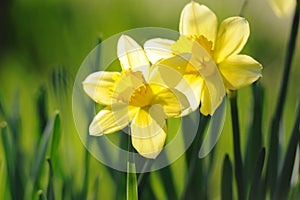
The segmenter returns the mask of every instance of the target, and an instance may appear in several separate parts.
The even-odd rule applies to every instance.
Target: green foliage
[[[126,199],[129,200],[136,200],[138,199],[137,180],[135,171],[135,164],[130,162],[128,162],[127,166],[128,170],[127,174],[126,189]]]
[[[227,200],[233,199],[233,189],[232,185],[233,181],[233,171],[231,162],[228,155],[226,155],[224,159],[223,165],[222,180],[221,193],[222,199]]]
[[[0,27],[0,165],[0,199],[113,199],[180,199],[235,199],[239,197],[247,199],[300,199],[300,175],[297,163],[297,148],[300,144],[299,113],[299,104],[297,112],[294,106],[299,99],[299,65],[292,66],[292,61],[299,63],[296,40],[298,27],[299,13],[294,15],[288,46],[283,45],[287,39],[284,35],[291,30],[273,15],[268,15],[279,30],[286,31],[283,35],[277,33],[272,24],[266,24],[251,8],[262,1],[248,1],[249,5],[243,8],[245,17],[249,18],[252,30],[247,51],[259,58],[264,67],[264,77],[252,86],[241,90],[231,106],[235,111],[233,127],[238,134],[233,137],[228,108],[224,129],[216,146],[205,158],[199,159],[198,154],[212,120],[207,116],[200,116],[200,123],[195,140],[184,155],[171,165],[157,171],[138,174],[120,172],[103,165],[86,150],[78,137],[72,117],[71,104],[71,87],[77,70],[85,56],[98,42],[99,35],[104,39],[123,30],[143,26],[162,26],[177,30],[178,14],[186,2],[169,0],[165,1],[91,1],[87,2],[63,1],[11,1],[4,0],[5,16],[0,13],[2,19],[7,20],[7,28],[13,34],[1,34],[5,28]],[[206,1],[202,2],[212,4],[221,17],[236,14],[240,7],[234,0],[225,6],[219,1]],[[128,140],[125,134],[119,134],[111,137],[115,144],[126,148]],[[282,49],[287,50],[283,71],[281,67]],[[127,164],[131,171],[135,171],[134,162]],[[104,145],[98,149],[109,156]],[[291,178],[296,177],[292,185]],[[280,132],[284,135],[281,139]]]

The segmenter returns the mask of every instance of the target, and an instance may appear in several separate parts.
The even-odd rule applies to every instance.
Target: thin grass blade
[[[247,184],[251,184],[252,178],[255,172],[257,164],[256,162],[261,152],[263,142],[262,121],[263,111],[264,93],[263,89],[258,82],[257,82],[252,85],[253,101],[253,116],[250,131],[249,129],[246,147],[245,164],[245,174],[247,182]]]
[[[221,104],[215,112],[211,119],[208,129],[208,130],[204,139],[198,155],[200,159],[203,158],[208,155],[216,144],[223,129],[224,124],[225,120],[226,112],[226,98],[224,98]]]
[[[276,184],[275,196],[274,194],[275,199],[281,199],[285,198],[288,194],[290,186],[291,179],[294,165],[296,154],[297,146],[300,139],[299,129],[300,123],[300,104],[298,104],[297,114],[292,132],[289,143],[287,151],[285,156],[284,163],[282,170],[279,177],[279,181],[277,185]]]
[[[127,165],[127,173],[126,190],[126,199],[129,200],[137,200],[138,198],[137,180],[135,170],[136,172],[135,165],[135,164],[131,162],[128,162]]]
[[[233,171],[231,162],[229,157],[227,153],[224,158],[223,164],[222,175],[221,193],[221,196],[223,200],[229,200],[233,199],[233,191],[232,187],[233,177]]]
[[[249,196],[249,200],[253,200],[260,199],[260,192],[259,190],[261,182],[261,177],[263,169],[265,158],[265,148],[262,148],[259,155],[258,159],[256,163],[256,167],[254,172],[254,176],[253,177],[251,186]]]
[[[54,180],[53,169],[52,165],[51,160],[50,158],[47,158],[47,160],[49,167],[49,177],[48,181],[47,196],[47,200],[55,200],[54,187]]]
[[[50,158],[53,159],[55,157],[56,153],[58,150],[60,140],[61,136],[61,118],[59,113],[58,115],[58,111],[55,117],[54,123],[52,136],[51,147]]]

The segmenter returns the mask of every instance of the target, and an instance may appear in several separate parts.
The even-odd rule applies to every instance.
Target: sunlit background
[[[100,40],[104,40],[115,34],[131,29],[142,27],[163,27],[178,30],[180,13],[182,9],[190,0],[66,0],[62,1],[58,0],[2,0],[0,8],[0,101],[7,112],[13,115],[14,108],[19,102],[21,119],[20,146],[13,147],[22,149],[23,166],[19,166],[24,174],[24,178],[29,176],[36,154],[36,149],[41,133],[41,119],[37,109],[37,103],[42,93],[46,95],[46,114],[47,120],[56,110],[60,110],[62,129],[58,152],[52,163],[54,167],[55,194],[57,199],[61,199],[63,194],[66,199],[78,198],[84,184],[88,184],[86,197],[98,199],[125,199],[125,179],[117,183],[112,175],[120,173],[110,169],[90,156],[88,182],[84,181],[86,171],[85,166],[86,151],[80,140],[75,128],[72,113],[72,88],[76,73],[84,59]],[[251,30],[250,38],[243,52],[256,58],[264,67],[260,83],[264,89],[263,130],[264,143],[267,143],[271,117],[276,103],[292,17],[278,18],[274,13],[266,0],[248,0],[241,14],[249,21]],[[226,152],[233,160],[233,150],[230,115],[228,110],[224,130],[214,150],[215,157],[207,186],[208,195],[209,199],[220,199],[221,175],[223,159]],[[162,185],[160,172],[151,172],[148,184],[153,188],[151,194],[145,194],[143,199],[149,199],[153,196],[158,199],[164,199],[168,197],[170,192],[180,196],[184,188],[184,183],[187,172],[184,156],[171,165],[171,177],[166,177],[173,181],[176,191],[169,191]],[[287,132],[282,139],[283,148],[287,146],[288,137],[293,125],[297,101],[300,95],[299,63],[300,41],[298,42],[292,68],[286,106],[284,112],[284,123],[281,128]],[[245,154],[246,144],[252,118],[250,114],[252,107],[251,86],[238,91],[238,100],[240,113],[242,153]],[[219,23],[224,19],[230,16],[239,15],[244,1],[240,0],[196,0],[206,5],[216,13]],[[7,190],[7,173],[2,145],[0,141],[0,199],[7,199],[11,196]],[[39,186],[42,190],[47,187],[48,167],[45,161]],[[4,116],[0,115],[0,122],[4,120]]]

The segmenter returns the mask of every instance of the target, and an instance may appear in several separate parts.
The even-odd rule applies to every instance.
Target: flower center
[[[150,105],[152,100],[153,94],[151,87],[147,84],[145,84],[135,89],[130,98],[129,103],[131,105],[139,107],[144,107]]]
[[[213,46],[213,45],[212,41],[209,41],[205,36],[201,35],[200,36],[196,35],[190,35],[190,38],[195,41],[203,47],[211,57],[212,59],[213,57],[214,52],[212,48]]]

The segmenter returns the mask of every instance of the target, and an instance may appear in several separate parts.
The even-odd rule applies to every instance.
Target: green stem
[[[248,3],[248,0],[244,0],[243,5],[242,3],[241,9],[239,13],[239,16],[243,16],[243,13]]]
[[[266,180],[266,184],[271,190],[271,195],[274,190],[274,186],[277,178],[278,164],[278,158],[279,136],[279,125],[282,118],[283,111],[287,93],[288,84],[291,65],[294,54],[297,36],[298,32],[299,20],[299,13],[300,9],[299,0],[297,0],[297,7],[296,5],[294,16],[287,48],[283,74],[282,81],[280,88],[277,105],[274,115],[272,119],[271,132],[270,147],[269,151],[267,171]]]
[[[241,151],[240,146],[240,136],[239,121],[238,116],[237,97],[237,92],[235,91],[230,91],[229,94],[231,110],[232,123],[232,127],[234,144],[234,148],[235,166],[235,176],[237,184],[238,194],[238,199],[243,200],[245,199],[244,185],[243,172],[243,167]]]

